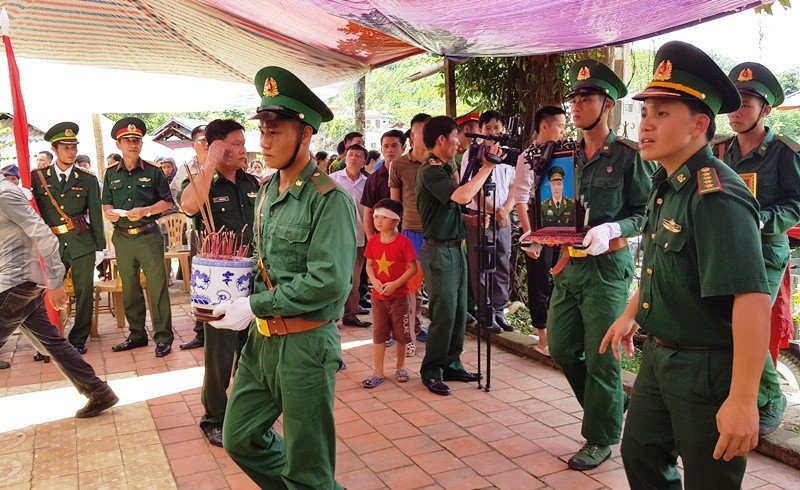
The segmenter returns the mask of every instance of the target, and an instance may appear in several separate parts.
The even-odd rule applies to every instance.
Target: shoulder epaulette
[[[115,161],[114,163],[107,165],[107,168],[115,167],[121,163],[120,161]]]
[[[632,150],[637,151],[639,150],[638,142],[624,138],[617,138],[617,140],[616,141]]]
[[[96,174],[93,172],[87,169],[80,167],[76,165],[76,166],[72,167],[76,170],[83,173],[96,177]]]
[[[778,133],[776,139],[782,143],[789,148],[792,152],[796,152],[800,151],[800,143],[796,142],[791,138],[780,133]]]
[[[702,196],[706,194],[716,192],[722,190],[722,185],[719,179],[716,169],[709,167],[703,167],[696,172],[698,187],[698,195]]]
[[[715,137],[711,142],[710,145],[713,147],[718,145],[721,144],[725,144],[729,142],[735,138],[737,136],[734,134],[730,135],[716,136]]]
[[[317,189],[320,194],[324,195],[338,186],[335,181],[329,177],[329,175],[319,170],[315,170],[311,176],[310,180]]]
[[[152,166],[156,167],[160,169],[161,168],[161,164],[159,163],[151,162],[146,160],[142,160],[146,163]]]

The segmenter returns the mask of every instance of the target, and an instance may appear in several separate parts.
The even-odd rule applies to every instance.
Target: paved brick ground
[[[617,447],[611,460],[594,471],[583,473],[567,470],[565,460],[581,446],[580,427],[581,409],[572,397],[563,375],[557,370],[497,349],[493,350],[492,389],[487,393],[474,384],[450,383],[454,396],[440,397],[427,392],[416,373],[424,351],[423,343],[416,357],[407,359],[411,381],[400,385],[391,374],[380,387],[365,391],[359,382],[371,373],[370,330],[345,327],[341,331],[347,369],[339,374],[335,410],[338,436],[337,479],[349,489],[534,489],[543,488],[566,489],[627,488]],[[87,358],[101,376],[106,376],[123,399],[118,406],[94,419],[76,420],[70,415],[84,403],[52,364],[32,362],[33,349],[22,336],[15,336],[0,352],[0,359],[12,361],[12,367],[0,373],[0,488],[23,489],[111,489],[168,488],[194,489],[256,488],[222,450],[208,444],[197,425],[202,412],[199,395],[202,378],[202,350],[180,351],[177,345],[194,337],[185,297],[176,287],[171,289],[176,337],[173,354],[160,360],[153,356],[153,346],[122,353],[111,353],[110,346],[124,338],[109,313],[101,315],[101,340],[90,342]],[[800,472],[754,453],[749,462],[744,488],[800,489]],[[468,338],[464,358],[475,367],[476,343]],[[394,353],[387,355],[386,374],[394,373]]]

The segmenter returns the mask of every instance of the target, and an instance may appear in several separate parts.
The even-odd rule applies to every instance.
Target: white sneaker
[[[406,357],[411,357],[415,356],[416,350],[416,346],[413,342],[406,344]]]

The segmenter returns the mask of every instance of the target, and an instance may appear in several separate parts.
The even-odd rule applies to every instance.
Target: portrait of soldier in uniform
[[[549,199],[542,195],[541,208],[543,226],[564,226],[574,224],[575,208],[575,202],[573,198],[564,195],[564,182],[565,172],[562,167],[557,165],[551,167],[548,172],[548,177],[550,193]]]

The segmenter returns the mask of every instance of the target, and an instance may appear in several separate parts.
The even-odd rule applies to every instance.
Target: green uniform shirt
[[[96,176],[79,167],[74,165],[63,188],[53,164],[46,168],[34,170],[32,178],[32,190],[43,220],[51,227],[63,225],[67,222],[54,207],[41,183],[39,173],[44,179],[46,185],[54,199],[64,213],[69,217],[80,215],[88,216],[90,231],[79,235],[73,229],[63,234],[57,234],[62,256],[65,246],[69,247],[71,257],[76,258],[105,249],[105,241],[103,229],[103,216],[100,204],[100,194],[99,183]]]
[[[648,333],[668,341],[691,346],[731,347],[733,343],[731,325],[734,294],[750,292],[768,292],[765,269],[760,244],[757,202],[740,178],[727,166],[713,156],[710,147],[706,146],[669,177],[663,167],[653,176],[653,188],[648,205],[648,213],[643,231],[643,258],[639,305],[636,321]],[[698,182],[704,182],[704,195],[699,195]]]
[[[253,239],[255,200],[260,187],[257,178],[243,170],[239,169],[235,174],[236,184],[221,176],[218,172],[213,176],[208,198],[216,229],[232,231],[241,237],[241,244],[251,244]],[[195,221],[195,229],[199,232],[205,229],[199,213],[191,216]],[[182,189],[189,185],[190,181],[187,177],[182,184]]]
[[[579,192],[577,198],[582,196],[589,215],[588,225],[594,226],[609,222],[616,222],[621,226],[622,237],[637,236],[644,218],[647,200],[651,187],[650,177],[655,170],[655,165],[651,162],[642,160],[632,142],[618,139],[615,133],[610,132],[603,146],[587,161],[581,145],[576,172]]]
[[[756,173],[756,197],[760,205],[760,220],[765,224],[761,232],[764,237],[777,236],[771,240],[777,239],[783,234],[782,241],[788,241],[784,234],[800,221],[800,145],[788,138],[776,134],[767,127],[767,133],[761,143],[746,155],[742,156],[738,141],[735,136],[717,143],[714,147],[714,153],[739,174]]]
[[[129,210],[134,208],[150,206],[162,200],[170,203],[174,202],[167,178],[158,165],[139,159],[138,164],[129,171],[122,162],[109,167],[105,174],[102,198],[102,205],[111,205],[116,209]],[[143,226],[156,220],[161,214],[154,214],[149,217],[143,217],[136,221],[132,221],[125,217],[121,217],[114,225],[123,228],[134,228]]]
[[[250,297],[251,307],[257,317],[282,316],[301,316],[307,319],[322,320],[335,320],[342,316],[346,299],[350,291],[356,250],[355,233],[346,231],[355,229],[355,211],[352,198],[318,167],[312,158],[293,184],[282,194],[278,193],[280,174],[275,174],[259,192],[256,202],[261,221],[260,237],[256,238],[254,260],[262,259],[275,290],[270,291],[258,272],[254,275],[254,294]]]
[[[541,208],[542,212],[542,224],[545,226],[555,226],[574,225],[575,213],[575,202],[573,199],[562,197],[557,206],[552,197],[542,202]]]
[[[449,240],[460,240],[466,236],[466,228],[461,215],[461,205],[451,200],[452,193],[460,186],[451,176],[455,170],[454,164],[450,162],[439,165],[432,165],[430,161],[441,162],[438,158],[429,154],[417,172],[416,183],[416,199],[417,207],[422,223],[422,229],[424,238],[444,241]]]

